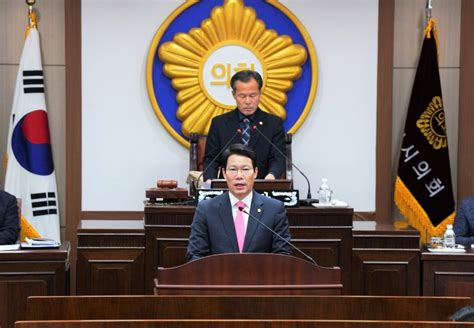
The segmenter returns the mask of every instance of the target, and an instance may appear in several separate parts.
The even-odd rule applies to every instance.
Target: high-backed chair
[[[206,141],[207,136],[200,135],[197,133],[191,133],[190,136],[189,169],[191,171],[202,171],[205,151]],[[280,179],[292,180],[293,178],[292,154],[292,134],[288,132],[285,136],[285,146],[287,159],[286,160],[286,169],[284,175]],[[194,186],[190,183],[190,191],[192,195],[194,191]]]

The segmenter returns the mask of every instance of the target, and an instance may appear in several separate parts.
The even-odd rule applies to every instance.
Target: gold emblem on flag
[[[207,135],[213,117],[224,113],[235,108],[235,102],[231,102],[230,78],[235,72],[246,69],[253,69],[262,72],[264,83],[259,107],[263,110],[279,117],[284,120],[286,116],[285,105],[287,101],[287,92],[293,88],[293,81],[302,75],[302,66],[308,57],[305,47],[297,44],[287,35],[279,35],[275,30],[267,29],[264,22],[258,18],[254,9],[245,6],[242,0],[226,0],[223,6],[215,7],[208,18],[202,21],[200,28],[193,28],[186,33],[177,33],[172,41],[164,43],[158,50],[159,58],[164,64],[163,73],[172,80],[172,86],[177,92],[178,108],[176,114],[182,125],[181,130],[187,137],[192,131]]]
[[[425,136],[430,145],[436,150],[442,149],[447,147],[447,141],[445,117],[443,102],[441,96],[435,96],[428,105],[424,112],[422,113],[420,117],[416,122],[416,126],[420,129],[421,133]]]

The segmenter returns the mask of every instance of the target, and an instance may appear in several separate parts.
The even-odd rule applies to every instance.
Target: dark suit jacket
[[[469,245],[474,244],[474,195],[463,200],[456,214],[453,229],[455,233],[456,244],[465,244]]]
[[[212,199],[199,203],[196,209],[191,228],[191,234],[189,240],[187,252],[187,259],[192,260],[210,255],[224,253],[238,253],[239,251],[230,201],[228,192],[225,193]],[[250,214],[258,218],[288,241],[290,241],[289,225],[285,207],[282,202],[262,196],[254,191],[252,201],[250,208]],[[265,227],[249,216],[243,249],[244,253],[269,253],[290,254],[290,250],[289,245],[266,229]]]
[[[215,117],[212,121],[208,136],[207,135],[204,163],[204,169],[211,165],[204,174],[204,180],[217,178],[218,169],[220,165],[220,159],[216,160],[213,164],[209,164],[217,155],[230,139],[235,139],[230,143],[242,143],[240,134],[235,135],[240,123],[238,112],[238,108],[225,114]],[[273,173],[278,180],[285,171],[285,158],[279,153],[256,131],[251,129],[249,147],[255,151],[257,155],[258,179],[262,179],[269,173]],[[257,108],[255,114],[253,124],[285,154],[285,135],[282,122],[278,117],[268,114]]]
[[[12,195],[0,189],[0,245],[12,244],[16,243],[19,235],[20,229],[18,210],[16,198]]]

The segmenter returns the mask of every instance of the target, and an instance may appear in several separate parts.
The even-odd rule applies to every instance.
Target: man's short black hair
[[[246,83],[250,81],[251,79],[255,80],[258,84],[259,90],[261,90],[263,85],[263,81],[262,77],[258,72],[250,70],[242,70],[233,75],[230,82],[231,87],[234,93],[235,91],[235,85],[237,81],[240,81]]]
[[[256,168],[256,164],[257,158],[256,154],[252,149],[245,145],[238,143],[229,146],[223,153],[221,159],[221,164],[225,171],[227,164],[228,158],[232,155],[238,155],[246,157],[251,159],[253,168],[255,169]]]

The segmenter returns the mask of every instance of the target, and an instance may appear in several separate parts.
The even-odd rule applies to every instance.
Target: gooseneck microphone
[[[242,133],[240,128],[238,128],[234,134],[213,158],[210,163],[209,163],[198,177],[193,183],[194,185],[194,189],[197,191],[196,181],[199,182],[201,178],[209,169],[212,165],[228,147],[235,138],[238,135]]]
[[[246,214],[255,221],[263,226],[268,230],[274,235],[278,237],[291,247],[296,250],[301,254],[307,259],[315,265],[317,265],[316,261],[300,249],[293,244],[288,240],[283,237],[278,233],[272,229],[262,221],[255,216],[246,211],[243,206],[239,206],[238,209],[242,212]]]
[[[305,206],[311,206],[311,204],[320,202],[316,199],[312,199],[311,190],[311,186],[309,180],[305,174],[281,151],[273,142],[258,129],[257,125],[253,125],[252,128],[258,132],[271,146],[289,162],[305,179],[307,183],[307,199],[300,200],[300,205]],[[262,124],[262,122],[259,123]]]

